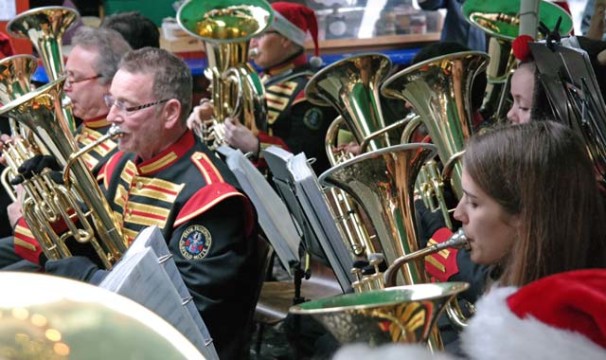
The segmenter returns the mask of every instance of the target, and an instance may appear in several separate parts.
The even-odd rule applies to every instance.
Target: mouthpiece
[[[251,48],[249,51],[249,57],[252,58],[253,58],[257,57],[260,53],[259,49],[255,47],[256,48]]]
[[[123,134],[124,133],[119,126],[115,125],[112,125],[108,130],[108,131],[107,135],[111,138],[113,139],[120,138]]]

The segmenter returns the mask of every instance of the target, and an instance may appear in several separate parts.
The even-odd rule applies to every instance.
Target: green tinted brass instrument
[[[220,0],[216,1],[190,0],[183,4],[176,15],[179,25],[189,33],[204,42],[209,65],[207,75],[211,80],[213,108],[213,116],[212,125],[202,124],[201,138],[213,149],[224,143],[224,135],[223,122],[226,117],[236,118],[255,134],[260,130],[265,130],[265,120],[266,110],[263,86],[258,75],[248,63],[250,39],[261,34],[273,21],[273,12],[270,5],[263,0]]]
[[[462,195],[461,182],[462,166],[458,159],[465,147],[465,143],[473,132],[471,98],[471,88],[475,76],[485,68],[488,62],[488,55],[481,52],[468,51],[446,55],[427,60],[405,69],[393,75],[382,84],[381,91],[384,96],[405,101],[412,106],[414,110],[420,117],[421,122],[425,125],[432,141],[437,147],[439,156],[446,168],[452,172],[451,183],[455,193],[460,199]]]
[[[27,11],[20,14],[7,24],[7,30],[12,36],[22,38],[28,38],[43,62],[47,74],[50,81],[58,80],[64,71],[64,64],[62,48],[62,39],[65,32],[68,28],[78,20],[79,14],[75,9],[57,6],[35,8]],[[63,105],[61,110],[71,132],[75,132],[76,126],[69,99],[63,94],[61,94]]]
[[[116,221],[112,211],[97,182],[81,159],[69,160],[78,149],[75,140],[62,117],[61,94],[65,78],[61,78],[5,104],[0,109],[0,114],[6,114],[21,125],[28,127],[38,142],[12,148],[19,150],[18,156],[9,151],[4,151],[8,166],[12,168],[15,175],[22,162],[43,151],[53,156],[64,169],[68,161],[73,163],[70,168],[72,175],[70,182],[73,186],[68,189],[52,180],[47,170],[23,182],[26,195],[22,204],[24,216],[34,236],[41,246],[48,259],[57,259],[70,256],[68,241],[91,244],[99,258],[99,262],[106,268],[110,269],[126,249],[120,226]],[[68,231],[57,233],[54,226],[57,222],[66,224]],[[104,137],[98,143],[108,138]]]
[[[96,286],[55,276],[28,273],[2,272],[0,276],[0,288],[12,290],[4,292],[0,300],[0,359],[39,359],[56,360],[79,359],[99,360],[112,359],[175,359],[204,360],[203,356],[190,341],[166,321],[153,312],[129,299]]]
[[[435,327],[435,323],[447,303],[457,295],[468,287],[467,283],[452,283],[421,284],[395,287],[359,293],[347,294],[306,302],[289,308],[291,313],[312,316],[324,325],[335,337],[342,344],[363,342],[372,346],[376,346],[387,343],[427,343]],[[429,345],[432,350],[439,350],[440,346]]]
[[[466,0],[463,4],[463,14],[470,22],[485,32],[489,36],[488,51],[491,60],[486,70],[487,78],[487,87],[482,107],[484,114],[491,116],[491,122],[503,121],[509,108],[506,101],[509,91],[508,81],[511,73],[515,67],[515,60],[511,50],[511,42],[518,36],[519,22],[520,0],[504,1]],[[538,21],[544,24],[550,29],[554,29],[557,22],[561,19],[559,31],[562,36],[569,35],[573,28],[572,19],[568,13],[559,6],[548,1],[541,0],[539,4],[539,17]]]
[[[379,92],[380,84],[388,75],[392,67],[391,61],[387,56],[380,54],[364,54],[350,57],[339,61],[323,69],[312,77],[306,86],[305,93],[308,100],[314,104],[322,106],[332,106],[337,109],[343,122],[361,147],[363,151],[371,151],[390,146],[389,131],[402,126],[401,121],[388,127],[383,116],[380,101]],[[326,137],[329,140],[326,145],[329,159],[335,144],[330,142],[336,137],[334,133],[340,127],[332,126]]]
[[[0,105],[5,104],[17,98],[26,94],[32,90],[30,80],[37,67],[37,60],[34,56],[28,55],[16,55],[0,60]],[[7,158],[15,157],[24,152],[26,147],[24,143],[29,136],[29,133],[23,127],[19,127],[14,120],[9,118],[10,123],[11,135],[21,137],[21,139],[14,138],[15,144],[14,150],[15,154]],[[17,175],[11,166],[7,166],[2,172],[1,177],[2,184],[13,201],[17,201],[17,195],[15,189],[8,181]],[[11,151],[11,147],[5,147],[4,151]]]

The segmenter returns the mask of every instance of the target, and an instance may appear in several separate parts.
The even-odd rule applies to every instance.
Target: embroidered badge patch
[[[191,260],[199,260],[204,258],[208,253],[212,244],[212,238],[210,233],[207,228],[201,225],[192,225],[184,231],[179,242],[180,251],[184,258]]]
[[[321,110],[317,108],[311,108],[305,113],[303,121],[305,125],[310,129],[315,130],[319,130],[322,124],[323,116],[323,114]]]

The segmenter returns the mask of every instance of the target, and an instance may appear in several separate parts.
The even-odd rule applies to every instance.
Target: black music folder
[[[292,277],[292,265],[301,261],[298,252],[301,239],[300,232],[296,227],[285,204],[268,182],[264,175],[247,159],[241,151],[225,146],[221,146],[216,150],[225,157],[225,161],[238,180],[243,190],[251,200],[258,214],[258,221],[268,240],[274,249],[283,266]]]
[[[174,261],[159,227],[153,226],[142,230],[122,258],[109,273],[99,286],[138,302],[163,318],[181,332],[202,354],[207,359],[218,359],[218,355],[206,326],[198,311]]]
[[[338,227],[335,218],[316,176],[303,153],[295,155],[277,146],[272,146],[262,151],[263,155],[272,173],[273,181],[278,193],[283,199],[303,233],[303,245],[309,253],[324,260],[332,268],[343,291],[347,292],[351,290],[353,261],[353,255],[345,243],[345,238]]]

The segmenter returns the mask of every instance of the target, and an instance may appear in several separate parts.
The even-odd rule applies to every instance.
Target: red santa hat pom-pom
[[[513,40],[512,45],[512,50],[516,58],[521,61],[528,61],[532,60],[532,55],[530,50],[529,43],[534,42],[534,40],[531,36],[527,35],[520,35]]]

